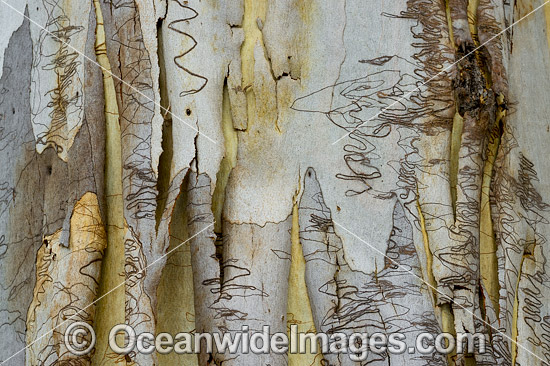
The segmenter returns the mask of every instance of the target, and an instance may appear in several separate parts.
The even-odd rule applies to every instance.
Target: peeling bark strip
[[[300,225],[300,237],[306,262],[306,280],[312,305],[317,330],[332,334],[341,332],[350,335],[354,332],[373,334],[380,332],[388,335],[395,332],[406,334],[408,338],[413,339],[422,331],[440,333],[429,292],[422,282],[420,265],[413,240],[412,226],[406,217],[401,203],[396,201],[392,218],[393,224],[383,267],[375,269],[371,274],[351,269],[346,260],[341,241],[335,233],[330,210],[326,205],[314,169],[308,169],[304,181],[304,191],[299,205]],[[429,362],[434,365],[445,365],[445,357],[439,354],[415,355],[395,355],[385,352],[380,355],[370,354],[367,362],[384,362],[389,363],[423,365]],[[355,364],[344,355],[324,354],[325,359],[335,365]]]
[[[37,145],[37,153],[42,153],[48,146],[52,146],[62,160],[68,161],[68,151],[72,145],[75,137],[81,127],[84,116],[84,58],[77,52],[84,50],[88,34],[89,16],[91,8],[91,2],[86,0],[72,1],[70,6],[63,6],[58,3],[39,0],[30,0],[28,4],[28,10],[31,21],[44,26],[44,30],[34,26],[30,28],[33,42],[33,62],[31,72],[31,109],[33,129]]]
[[[104,229],[103,180],[105,138],[101,70],[94,65],[83,63],[83,56],[68,55],[69,51],[50,34],[37,28],[27,18],[11,38],[5,51],[2,78],[0,82],[0,118],[2,147],[0,151],[2,189],[0,271],[0,328],[5,340],[0,350],[0,361],[9,360],[3,365],[44,364],[69,357],[62,348],[56,347],[62,333],[44,337],[27,351],[24,347],[94,301],[105,237],[102,233]],[[80,34],[64,33],[67,37],[72,36],[71,44],[89,58],[94,58],[95,16],[90,6],[81,7],[77,14],[56,5],[50,12],[36,13],[39,4],[28,4],[25,14],[41,25],[45,16],[51,23],[44,26],[50,33],[78,22]],[[45,145],[39,146],[36,122],[48,129],[59,122],[58,131],[51,134],[57,136],[49,141],[43,133]],[[67,119],[58,114],[48,116],[48,105],[55,97],[59,104],[51,104],[52,108],[61,108]],[[63,79],[63,91],[56,89],[49,93],[41,88]],[[89,322],[93,321],[93,306],[77,316]],[[13,12],[2,5],[1,12]],[[41,41],[47,43],[40,54]],[[59,74],[71,70],[63,77]],[[37,114],[39,104],[42,111]],[[62,332],[61,326],[56,332]]]
[[[550,362],[550,294],[548,268],[550,224],[550,128],[546,92],[550,88],[549,13],[541,10],[518,22],[544,1],[434,0],[367,1],[241,0],[221,4],[214,0],[126,0],[66,1],[26,0],[9,7],[0,3],[0,64],[0,269],[0,364],[5,365],[214,365],[532,365]],[[246,325],[252,333],[269,324],[272,333],[283,332],[293,323],[327,334],[361,332],[404,333],[410,341],[423,332],[483,332],[491,341],[485,354],[370,354],[362,364],[343,354],[320,354],[303,357],[290,354],[228,354],[219,349],[194,355],[116,354],[107,346],[110,327],[124,321],[139,333],[172,330],[179,324],[197,332],[234,334]],[[70,354],[62,341],[69,317],[92,324],[99,338],[93,354],[77,357]]]
[[[90,306],[96,298],[100,277],[101,260],[106,243],[106,236],[100,214],[97,198],[93,193],[87,193],[76,203],[71,221],[71,243],[67,249],[60,244],[60,231],[43,239],[43,243],[37,253],[36,280],[33,298],[27,317],[27,342],[30,346],[27,350],[27,363],[34,365],[54,363],[68,363],[78,359],[79,364],[90,364],[91,354],[81,357],[71,354],[64,345],[64,335],[67,327],[73,322],[83,321],[93,325],[95,305]],[[47,333],[55,329],[51,335]],[[65,322],[70,318],[71,322]]]

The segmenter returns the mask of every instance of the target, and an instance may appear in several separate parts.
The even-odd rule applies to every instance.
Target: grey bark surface
[[[4,337],[0,353],[1,365],[173,365],[190,362],[199,365],[528,365],[550,362],[550,296],[547,260],[550,214],[549,113],[546,92],[550,86],[549,17],[543,1],[449,0],[358,1],[242,0],[222,4],[212,0],[109,0],[61,2],[27,0],[10,6],[0,3],[0,20],[5,22],[0,40],[0,332]],[[366,361],[351,360],[347,355],[320,351],[306,360],[290,354],[226,354],[217,349],[188,358],[136,352],[118,356],[105,346],[110,324],[125,321],[140,333],[184,326],[197,333],[236,333],[246,325],[251,333],[270,325],[270,333],[287,332],[291,323],[311,324],[311,330],[330,334],[359,332],[404,333],[410,341],[422,332],[483,333],[491,341],[485,354],[369,354]],[[76,357],[62,343],[66,327],[77,319],[95,327],[99,341],[93,354]],[[109,294],[119,278],[124,291]],[[299,308],[290,294],[303,293]],[[184,282],[171,297],[175,280]]]

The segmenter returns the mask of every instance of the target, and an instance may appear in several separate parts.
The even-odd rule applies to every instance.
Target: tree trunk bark
[[[0,365],[294,365],[521,365],[550,364],[550,277],[546,272],[550,233],[550,105],[546,93],[550,88],[550,6],[542,0],[430,0],[368,1],[238,0],[222,3],[212,0],[76,0],[65,2],[0,0],[0,163],[0,335]],[[370,352],[363,361],[318,348],[299,355],[291,352],[260,354],[203,349],[197,354],[131,352],[120,355],[109,347],[109,332],[116,324],[128,324],[137,332],[234,334],[246,327],[253,333],[268,325],[270,334],[297,332],[406,334],[408,346],[422,333],[482,333],[487,337],[486,352]],[[87,323],[97,336],[93,350],[78,356],[67,347],[65,335],[75,321]]]

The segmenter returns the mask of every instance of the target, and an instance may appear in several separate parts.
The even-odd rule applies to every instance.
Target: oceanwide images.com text
[[[322,353],[347,354],[352,361],[365,361],[370,352],[378,354],[386,353],[397,354],[431,354],[435,352],[442,354],[485,353],[486,337],[480,333],[460,333],[455,336],[449,333],[417,333],[411,341],[405,333],[325,333],[299,333],[296,325],[291,325],[289,333],[272,333],[267,325],[260,331],[251,330],[248,326],[242,326],[240,330],[226,333],[194,333],[184,332],[173,335],[169,333],[160,333],[156,335],[146,332],[138,334],[129,324],[119,324],[112,328],[109,334],[109,346],[113,352],[122,355],[134,352],[145,354],[156,352],[163,354],[171,353],[188,354],[204,352],[211,353],[248,354],[246,353],[263,354],[271,353],[280,354]],[[75,355],[89,354],[95,346],[96,336],[92,327],[88,323],[76,322],[68,326],[64,338],[66,348]]]

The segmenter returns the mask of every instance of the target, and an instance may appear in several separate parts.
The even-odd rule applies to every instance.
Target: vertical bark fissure
[[[237,131],[234,127],[234,122],[232,116],[228,90],[227,79],[223,87],[222,116],[222,127],[224,139],[224,145],[225,151],[224,156],[220,162],[220,166],[216,176],[216,185],[212,195],[212,210],[214,217],[214,231],[217,237],[216,242],[216,253],[219,263],[223,263],[223,210],[228,180],[232,170],[235,166],[237,161],[238,141]],[[223,284],[223,266],[220,270],[220,279]]]
[[[170,186],[174,151],[173,146],[173,122],[170,103],[167,93],[166,78],[170,76],[166,75],[163,38],[161,30],[163,23],[163,19],[159,19],[157,23],[158,50],[159,68],[159,88],[160,102],[163,118],[161,147],[162,151],[159,157],[159,164],[157,170],[158,175],[157,182],[157,189],[158,193],[156,202],[157,204],[155,216],[156,222],[156,229],[157,231],[162,218],[163,211],[166,206],[167,197]]]
[[[102,266],[102,280],[100,285],[99,296],[110,293],[98,302],[97,321],[94,328],[97,333],[96,351],[92,361],[92,365],[115,365],[115,360],[109,357],[108,332],[113,326],[124,322],[125,294],[124,286],[120,286],[124,281],[124,230],[122,188],[122,170],[119,113],[115,87],[111,66],[107,53],[104,20],[99,0],[94,0],[94,6],[97,23],[95,33],[96,38],[95,49],[97,61],[102,68],[105,105],[105,185],[107,245]],[[119,357],[118,362],[125,362],[123,357]]]
[[[455,47],[458,70],[457,77],[454,82],[454,90],[458,113],[462,119],[462,130],[456,129],[460,136],[452,139],[461,147],[451,150],[451,160],[455,160],[456,178],[456,194],[453,198],[455,217],[455,223],[450,229],[452,233],[453,251],[461,254],[461,258],[456,257],[457,277],[453,282],[453,309],[460,311],[455,316],[457,331],[476,332],[476,315],[472,316],[464,311],[475,314],[483,279],[496,278],[495,255],[490,252],[486,254],[483,250],[491,250],[493,246],[491,214],[488,205],[488,197],[492,167],[498,147],[498,119],[503,106],[499,101],[499,96],[506,93],[506,83],[502,62],[502,48],[497,42],[485,44],[488,39],[500,30],[492,13],[495,11],[491,2],[483,0],[478,3],[461,0],[450,0],[449,5],[452,29],[453,43]],[[491,303],[496,303],[498,289],[491,283],[490,291]]]

